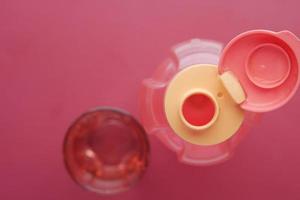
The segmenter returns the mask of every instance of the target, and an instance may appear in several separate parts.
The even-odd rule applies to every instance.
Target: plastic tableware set
[[[140,103],[141,124],[128,113],[114,108],[101,107],[85,113],[76,120],[67,131],[64,143],[64,155],[66,167],[74,180],[85,188],[103,194],[113,194],[128,189],[138,181],[146,171],[150,149],[146,133],[156,136],[168,147],[177,154],[179,161],[191,165],[211,165],[224,161],[230,157],[236,147],[252,125],[256,122],[259,115],[279,108],[288,102],[295,93],[299,85],[300,45],[300,40],[292,33],[288,31],[275,32],[264,30],[255,30],[242,33],[233,39],[222,50],[222,44],[214,41],[195,39],[179,44],[172,48],[171,54],[155,71],[151,78],[145,79],[142,84]]]

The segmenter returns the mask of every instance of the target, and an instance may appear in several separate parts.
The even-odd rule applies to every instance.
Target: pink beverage
[[[129,189],[140,180],[148,166],[149,148],[147,137],[142,126],[130,115],[122,111],[109,108],[101,108],[85,113],[77,119],[69,129],[66,136],[64,144],[64,154],[66,167],[72,177],[78,184],[87,189],[102,194],[114,194]]]
[[[222,52],[222,44],[214,41],[195,39],[179,44],[172,48],[171,54],[155,71],[151,78],[144,80],[140,100],[141,120],[147,132],[159,138],[163,143],[177,154],[179,161],[192,165],[211,165],[227,160],[233,153],[235,148],[248,131],[250,127],[258,121],[259,113],[268,111],[278,108],[287,102],[295,92],[299,83],[299,70],[298,70],[300,42],[294,35],[289,32],[276,33],[269,31],[249,31],[234,38]]]

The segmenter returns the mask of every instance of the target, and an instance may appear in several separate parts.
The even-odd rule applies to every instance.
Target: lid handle
[[[286,41],[289,45],[293,47],[296,52],[294,53],[299,54],[300,54],[300,39],[293,33],[289,31],[286,30],[278,32],[278,36],[282,39]]]
[[[228,92],[234,101],[238,104],[240,104],[246,100],[246,95],[239,81],[232,72],[228,71],[220,75],[220,77],[221,81]]]

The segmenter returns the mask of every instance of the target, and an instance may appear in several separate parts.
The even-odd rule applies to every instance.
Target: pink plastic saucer
[[[264,112],[273,110],[285,104],[294,94],[299,84],[300,47],[300,40],[294,35],[287,31],[277,33],[263,30],[257,30],[255,31],[249,31],[241,34],[229,42],[229,43],[224,49],[219,64],[219,70],[221,74],[227,71],[232,71],[239,80],[247,95],[246,99],[241,105],[242,108],[249,111],[260,112]]]

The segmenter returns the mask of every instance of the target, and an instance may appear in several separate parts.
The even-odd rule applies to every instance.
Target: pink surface
[[[42,199],[46,200],[59,199],[85,200],[104,199],[101,196],[84,191],[73,182],[64,168],[62,154],[62,144],[64,135],[71,122],[80,114],[90,108],[100,105],[108,105],[120,107],[137,115],[137,96],[141,81],[150,76],[154,69],[167,55],[168,48],[176,43],[197,37],[214,39],[225,43],[241,32],[251,29],[263,28],[278,31],[287,29],[300,36],[299,18],[299,3],[295,1],[223,1],[225,2],[192,0],[184,1],[142,1],[57,0],[49,1],[27,0],[1,0],[0,5],[0,69],[1,112],[0,129],[1,133],[0,148],[1,155],[0,168],[0,199]],[[139,185],[130,191],[109,199],[179,199],[300,199],[300,189],[300,139],[298,122],[300,117],[300,94],[298,93],[285,107],[265,115],[261,124],[257,125],[237,149],[235,156],[230,160],[222,164],[204,168],[185,165],[178,162],[174,153],[167,149],[155,138],[151,138],[151,164],[146,175]]]

